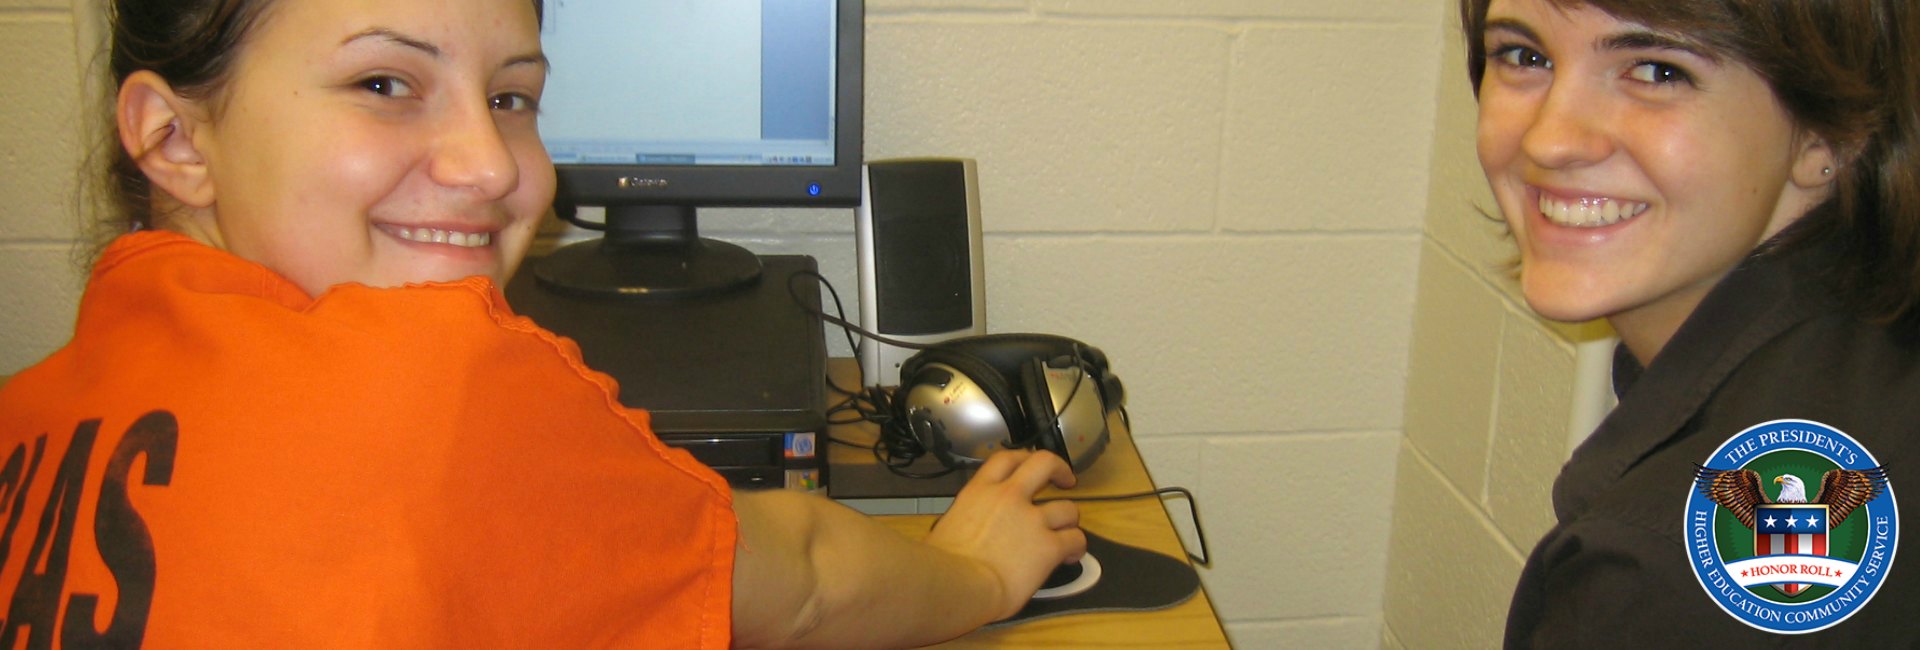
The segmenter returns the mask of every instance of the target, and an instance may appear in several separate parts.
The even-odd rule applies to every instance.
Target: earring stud
[[[1825,167],[1820,171],[1824,175],[1831,175],[1833,172],[1833,168],[1829,166],[1830,167]]]

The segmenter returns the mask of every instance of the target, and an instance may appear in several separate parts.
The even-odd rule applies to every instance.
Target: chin
[[[1577,284],[1571,286],[1538,281],[1523,275],[1522,282],[1522,294],[1529,307],[1542,318],[1558,322],[1575,323],[1604,318],[1613,313],[1613,306],[1602,297],[1608,295],[1600,288]]]
[[[1571,305],[1555,302],[1536,300],[1528,297],[1527,302],[1532,310],[1542,318],[1552,321],[1564,323],[1580,323],[1604,318],[1608,315],[1604,311],[1584,305]]]

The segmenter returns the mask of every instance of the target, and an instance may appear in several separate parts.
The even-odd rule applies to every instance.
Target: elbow
[[[805,588],[805,597],[787,604],[786,611],[764,613],[759,618],[764,623],[734,639],[734,647],[744,649],[780,649],[828,647],[819,642],[820,634],[835,607],[832,597],[821,591],[817,573],[801,579],[798,585]]]
[[[828,598],[816,588],[800,605],[797,611],[793,612],[788,624],[783,646],[789,648],[798,648],[813,647],[809,642],[822,627],[828,617],[828,613],[831,608]]]
[[[736,506],[742,515],[742,546],[749,549],[746,562],[736,562],[733,646],[740,648],[791,648],[824,647],[820,641],[834,611],[846,608],[835,596],[834,582],[824,566],[819,520],[811,512],[813,504],[797,494],[775,491],[736,499]]]
[[[818,544],[810,544],[801,582],[805,595],[790,612],[783,612],[779,648],[838,648],[845,644],[834,644],[829,640],[837,637],[835,621],[846,621],[848,615],[854,614],[856,594],[841,574],[836,572],[832,558]]]

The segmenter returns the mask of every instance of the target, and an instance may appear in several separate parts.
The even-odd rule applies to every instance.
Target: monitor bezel
[[[554,203],[563,214],[585,206],[646,205],[699,207],[851,207],[860,204],[863,169],[864,81],[864,0],[835,0],[836,24],[834,149],[836,162],[830,166],[772,165],[671,165],[555,163],[558,185]],[[817,184],[818,194],[808,191]]]

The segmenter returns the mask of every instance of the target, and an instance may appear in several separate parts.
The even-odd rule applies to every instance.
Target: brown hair
[[[109,15],[111,39],[109,49],[110,85],[104,102],[106,123],[95,156],[105,161],[89,161],[89,167],[98,166],[104,172],[93,176],[100,185],[92,189],[104,214],[96,221],[95,241],[100,245],[123,232],[152,227],[151,184],[119,142],[112,122],[115,108],[112,98],[126,78],[138,70],[151,70],[167,80],[177,94],[190,99],[216,98],[224,89],[232,64],[241,47],[275,0],[113,0]],[[543,19],[543,0],[532,0],[537,20]]]
[[[119,144],[113,124],[114,102],[110,99],[124,81],[136,71],[151,70],[167,80],[182,97],[205,98],[220,93],[239,47],[272,0],[115,0],[110,10],[109,82],[105,115],[107,122],[98,154],[106,158],[101,196],[105,214],[99,220],[101,240],[123,232],[152,226],[151,185],[130,154]]]
[[[1634,22],[1695,42],[1704,49],[1747,66],[1764,79],[1796,125],[1829,143],[1838,158],[1833,196],[1764,246],[1768,251],[1794,247],[1816,240],[1834,240],[1855,263],[1834,271],[1838,286],[1863,316],[1920,331],[1920,8],[1911,0],[1545,0],[1561,7],[1590,6],[1621,20]],[[1460,7],[1465,34],[1470,81],[1477,92],[1485,70],[1486,13],[1491,0],[1462,0]]]

